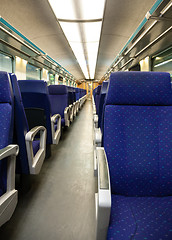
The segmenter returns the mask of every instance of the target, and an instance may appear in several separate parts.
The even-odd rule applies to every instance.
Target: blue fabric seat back
[[[25,110],[28,122],[30,128],[37,126],[42,126],[46,127],[47,131],[47,144],[52,144],[52,140],[51,121],[51,109],[49,97],[47,84],[45,81],[41,80],[19,80],[18,82],[22,97],[23,103]]]
[[[0,149],[1,149],[7,146],[12,143],[13,133],[13,99],[12,94],[9,77],[7,73],[5,72],[0,72],[0,130],[1,134],[0,141]],[[7,163],[6,159],[0,161],[0,196],[4,194],[6,192],[7,180]]]
[[[82,89],[79,89],[79,95],[81,99],[82,97]]]
[[[16,164],[16,172],[19,173],[25,174],[29,174],[29,166],[28,162],[26,146],[25,139],[25,135],[29,130],[29,128],[22,100],[21,94],[17,80],[16,75],[14,74],[10,74],[10,75],[12,86],[14,97],[14,140],[19,146],[20,151],[16,159],[17,159]]]
[[[154,72],[118,72],[111,74],[109,86],[105,104],[103,136],[104,147],[106,152],[109,165],[111,184],[111,189],[112,193],[127,196],[168,196],[172,194],[172,106],[172,93],[170,83],[170,76],[168,73]]]
[[[101,122],[102,124],[103,111],[104,107],[104,103],[106,95],[109,82],[107,81],[103,82],[102,85],[100,95],[99,107],[98,120],[98,127],[102,129],[102,125]]]
[[[75,91],[76,97],[76,101],[78,101],[80,97],[79,96],[79,88],[76,88]]]
[[[73,92],[72,87],[68,86],[67,86],[68,94],[68,105],[69,105],[73,104]]]
[[[76,102],[76,89],[77,88],[73,87],[73,101]]]
[[[53,116],[54,115],[59,113],[63,119],[64,117],[64,111],[65,109],[68,105],[68,94],[67,87],[64,85],[50,85],[49,87],[48,85],[49,96],[51,104],[51,108]]]
[[[100,84],[97,88],[97,90],[95,98],[96,112],[98,116],[99,113],[99,109],[100,95],[101,90],[101,86]]]

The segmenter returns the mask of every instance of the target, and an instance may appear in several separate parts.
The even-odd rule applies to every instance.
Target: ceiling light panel
[[[84,31],[85,41],[88,42],[95,42],[95,41],[99,42],[100,38],[101,29],[102,23],[102,21],[98,22],[94,22],[82,23]]]
[[[103,17],[104,6],[105,4],[105,0],[49,0],[49,2],[57,18],[60,19],[80,20],[98,19]]]

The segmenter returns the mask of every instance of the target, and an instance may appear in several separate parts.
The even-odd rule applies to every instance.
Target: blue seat
[[[73,104],[74,100],[73,95],[73,91],[72,87],[68,86],[67,85],[68,95],[68,103],[70,118],[70,122],[73,122],[74,116],[74,108]]]
[[[74,87],[72,87],[72,93],[73,107],[73,117],[76,117],[77,111],[77,107],[76,96],[76,92]]]
[[[29,130],[30,129],[36,126],[44,126],[47,130],[46,151],[46,157],[49,157],[51,154],[51,144],[58,144],[59,138],[60,133],[61,135],[61,129],[56,129],[56,125],[57,125],[56,121],[61,123],[61,120],[58,115],[56,116],[52,116],[50,103],[48,89],[47,84],[45,81],[41,80],[19,80],[18,82],[20,89],[22,97],[24,107],[28,122],[29,126]],[[57,135],[56,133],[57,130]]]
[[[96,113],[98,116],[99,113],[99,108],[100,96],[101,90],[101,86],[100,84],[97,88],[97,91],[95,97]]]
[[[104,103],[106,95],[109,82],[108,81],[104,81],[102,84],[101,90],[100,93],[99,107],[98,116],[98,128],[102,129],[102,121],[103,111]]]
[[[95,96],[95,107],[93,106],[93,117],[94,127],[97,128],[98,128],[98,119],[99,109],[100,97],[101,87],[103,86],[99,85],[97,88]],[[95,108],[95,111],[94,109]]]
[[[96,115],[96,111],[95,98],[97,90],[97,86],[93,91],[92,98],[92,104],[93,112],[93,116]]]
[[[118,72],[111,74],[109,86],[105,104],[103,135],[103,142],[104,148],[97,148],[98,163],[98,171],[99,187],[97,196],[97,239],[106,239],[106,234],[108,239],[121,239],[126,240],[133,239],[138,240],[149,239],[153,240],[162,239],[172,240],[172,154],[172,93],[170,85],[170,76],[168,73],[154,72]],[[109,223],[110,207],[111,205],[111,216]],[[101,224],[104,220],[104,230]],[[108,177],[109,173],[110,179]]]
[[[75,88],[76,101],[77,105],[76,109],[77,113],[79,112],[80,108],[80,99],[79,88]]]
[[[61,124],[64,128],[65,126],[69,127],[70,123],[69,109],[68,104],[68,91],[66,86],[64,85],[49,85],[48,87],[50,102],[51,104],[52,114],[60,114],[61,116]]]
[[[78,101],[80,99],[79,88],[76,88],[75,93],[76,91],[76,100]]]
[[[15,74],[10,74],[10,75],[12,86],[14,97],[14,114],[15,124],[14,128],[15,142],[19,145],[20,151],[17,157],[16,169],[16,173],[29,175],[30,174],[38,174],[40,171],[45,158],[46,146],[46,131],[45,127],[41,126],[38,126],[33,129],[32,128],[29,132],[29,128],[23,104],[21,95],[16,76]],[[34,140],[34,136],[39,133],[38,132],[40,133],[40,139],[38,140]]]
[[[0,226],[10,219],[14,211],[17,204],[17,200],[18,196],[17,190],[15,190],[15,172],[16,156],[19,150],[17,145],[12,145],[13,133],[13,98],[8,74],[5,72],[0,72],[0,130],[1,134],[0,141]]]

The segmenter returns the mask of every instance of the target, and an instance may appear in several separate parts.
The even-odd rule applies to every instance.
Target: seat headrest
[[[47,83],[45,81],[41,80],[19,80],[18,82],[21,92],[26,92],[39,93],[48,94],[48,92]]]
[[[111,74],[110,78],[108,91],[106,101],[106,105],[172,105],[172,93],[170,79],[170,74],[163,72],[116,72]]]
[[[11,105],[12,99],[11,94],[12,96],[12,89],[11,91],[9,76],[7,72],[0,71],[0,103],[10,103]]]
[[[48,88],[49,94],[52,95],[62,95],[67,94],[67,87],[64,85],[49,85]]]

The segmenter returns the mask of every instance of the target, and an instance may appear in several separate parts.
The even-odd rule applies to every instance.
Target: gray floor
[[[91,101],[88,100],[68,130],[64,133],[63,137],[58,146],[52,146],[52,157],[45,161],[43,167],[39,176],[33,176],[33,185],[30,191],[25,195],[20,197],[19,203],[11,220],[0,228],[0,240],[84,240],[95,240],[95,218],[94,191],[95,193],[93,170],[93,157],[92,134],[92,112]]]

